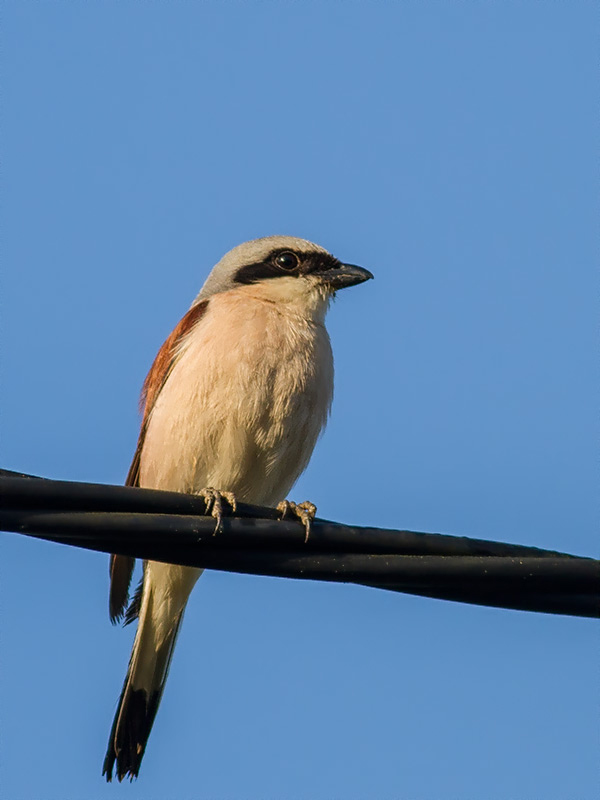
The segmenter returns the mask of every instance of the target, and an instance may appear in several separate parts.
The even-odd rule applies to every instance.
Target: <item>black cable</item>
[[[278,511],[240,503],[235,517],[224,517],[221,530],[215,534],[215,519],[205,515],[205,500],[196,496],[128,487],[46,480],[0,469],[0,529],[88,549],[186,565],[244,573],[352,583],[430,597],[491,606],[590,617],[600,617],[600,561],[525,546],[443,535],[351,526],[315,519],[307,543],[303,526],[297,520],[280,520]]]

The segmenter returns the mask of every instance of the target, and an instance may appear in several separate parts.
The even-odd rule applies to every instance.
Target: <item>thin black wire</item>
[[[519,545],[443,535],[351,526],[315,519],[307,543],[303,526],[295,520],[280,520],[276,510],[240,504],[235,517],[226,517],[216,535],[214,518],[205,515],[205,500],[196,496],[128,487],[46,480],[0,469],[0,529],[70,545],[153,560],[242,573],[343,582],[442,599],[507,608],[590,617],[600,617],[600,561]]]

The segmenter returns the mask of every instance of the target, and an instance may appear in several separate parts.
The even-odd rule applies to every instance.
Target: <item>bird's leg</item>
[[[223,516],[224,515],[223,500],[227,501],[231,508],[234,514],[237,508],[237,503],[235,495],[230,492],[217,490],[211,487],[206,487],[193,493],[204,498],[206,505],[206,513],[210,513],[212,517],[216,520],[214,535],[220,530]]]
[[[305,544],[308,540],[311,528],[311,524],[315,517],[317,508],[312,502],[308,501],[297,504],[293,501],[283,500],[276,507],[281,514],[281,520],[289,513],[295,515],[303,524],[306,532],[305,539]]]

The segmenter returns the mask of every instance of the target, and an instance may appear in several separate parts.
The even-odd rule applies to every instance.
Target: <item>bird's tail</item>
[[[114,770],[116,778],[120,781],[127,776],[131,779],[137,777],[146,746],[164,689],[177,637],[183,617],[188,591],[175,607],[155,590],[162,588],[160,581],[151,580],[148,572],[145,577],[139,612],[139,621],[128,669],[113,723],[102,773],[110,783]],[[168,566],[151,563],[147,566],[165,570]],[[200,571],[190,570],[196,574],[190,588]]]

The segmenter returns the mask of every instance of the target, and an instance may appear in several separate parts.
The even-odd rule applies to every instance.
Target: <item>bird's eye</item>
[[[275,263],[281,268],[287,270],[292,270],[297,267],[299,260],[296,254],[290,251],[286,251],[277,255],[275,259]]]

